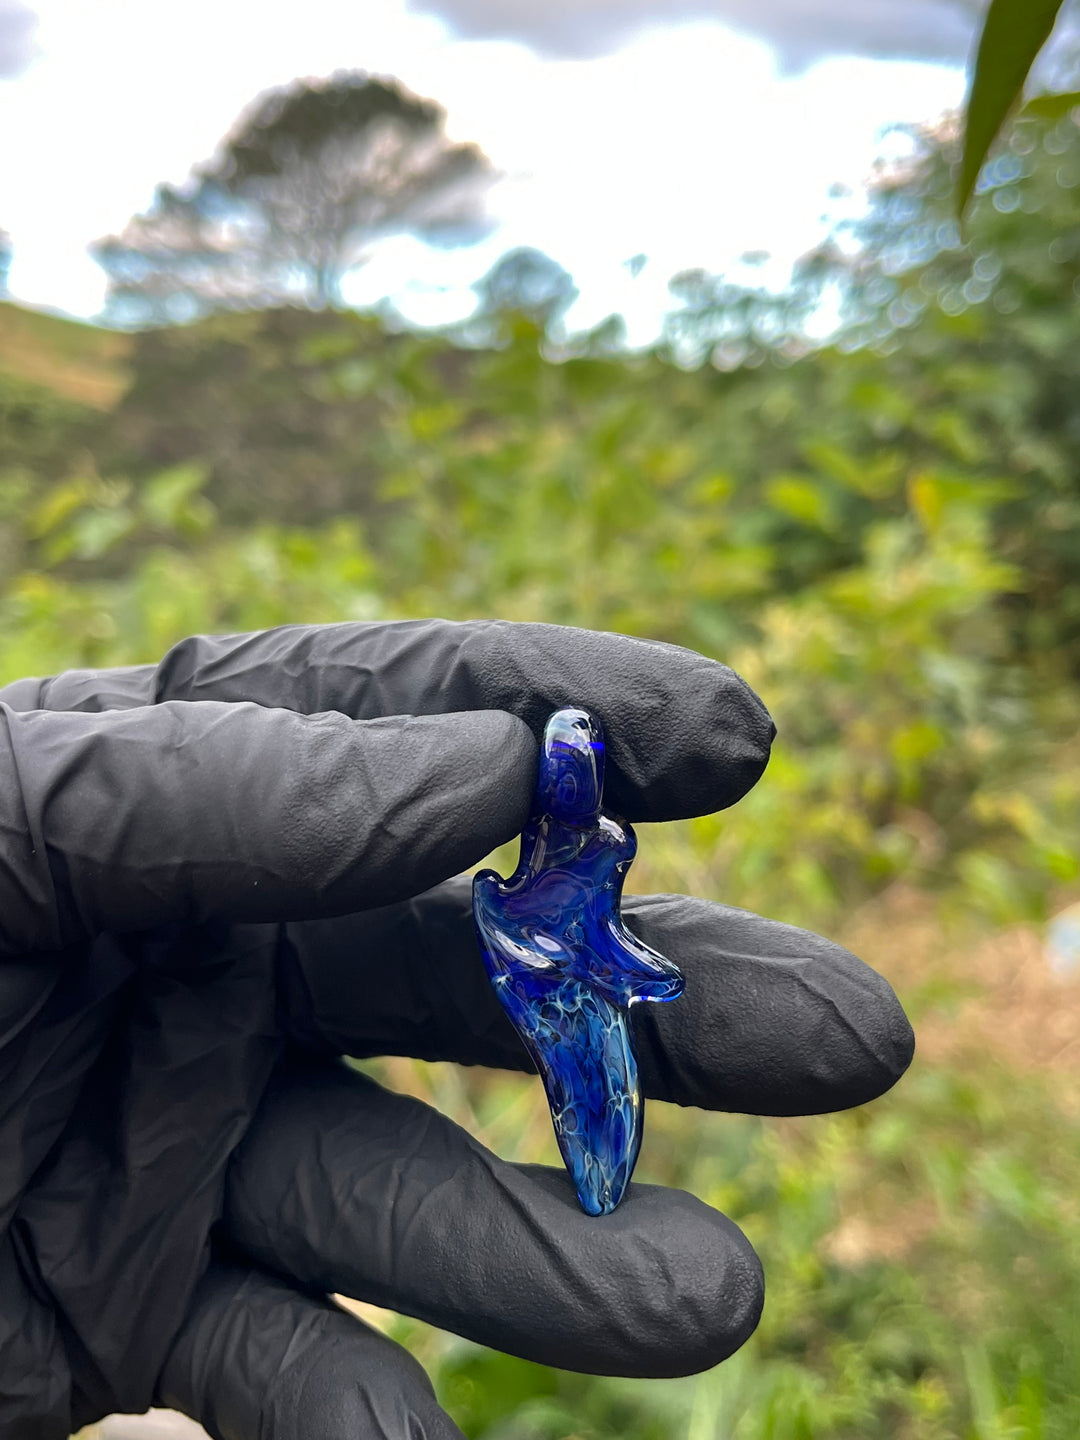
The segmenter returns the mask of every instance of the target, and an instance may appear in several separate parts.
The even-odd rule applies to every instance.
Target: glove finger
[[[427,1375],[405,1350],[328,1301],[307,1295],[247,1268],[214,1263],[202,1279],[159,1379],[155,1403],[183,1412],[199,1422],[215,1440],[254,1440],[265,1435],[281,1440],[463,1440],[461,1432],[438,1406]]]
[[[844,948],[810,932],[737,909],[684,896],[626,897],[623,916],[637,936],[681,967],[687,982],[684,995],[672,1003],[636,1005],[631,1012],[644,1091],[648,1097],[711,1109],[776,1115],[809,1114],[847,1108],[874,1098],[895,1083],[911,1061],[915,1037],[889,982]],[[285,989],[287,1021],[294,1039],[305,1047],[357,1055],[394,1054],[531,1071],[532,1064],[496,997],[480,957],[471,911],[471,883],[458,877],[408,902],[334,920],[287,927],[287,963],[280,972]]]
[[[17,708],[97,710],[171,700],[249,701],[310,714],[336,709],[355,718],[499,709],[523,718],[538,739],[551,711],[568,703],[586,707],[602,720],[608,744],[606,807],[633,820],[663,820],[710,813],[735,802],[757,781],[767,762],[774,727],[761,701],[730,668],[684,648],[619,635],[545,624],[475,621],[418,620],[401,622],[287,627],[244,635],[187,638],[172,649],[158,666],[116,671],[74,671],[46,681],[21,681],[0,695]]]
[[[302,1286],[342,1293],[411,1315],[485,1345],[540,1363],[591,1373],[660,1377],[694,1373],[718,1363],[746,1340],[759,1319],[764,1294],[760,1263],[734,1223],[685,1192],[634,1184],[614,1214],[597,1219],[584,1215],[562,1170],[504,1163],[448,1119],[417,1100],[385,1091],[369,1079],[336,1064],[282,1071],[230,1167],[223,1220],[232,1242],[261,1264],[277,1269]]]
[[[477,860],[518,831],[528,814],[536,767],[536,745],[523,722],[502,712],[478,712],[357,722],[335,712],[310,716],[248,704],[170,702],[162,705],[98,714],[0,711],[0,955],[61,948],[103,931],[127,932],[173,922],[278,920],[341,913],[413,894]]]

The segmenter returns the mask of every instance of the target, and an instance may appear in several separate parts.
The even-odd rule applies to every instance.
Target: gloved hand
[[[165,1405],[187,1412],[221,1440],[440,1440],[459,1435],[411,1357],[325,1298],[336,1291],[402,1311],[519,1356],[570,1369],[651,1377],[695,1372],[729,1355],[754,1329],[763,1299],[760,1264],[733,1223],[686,1193],[637,1184],[610,1218],[584,1216],[562,1170],[504,1163],[441,1115],[342,1066],[338,1055],[398,1054],[528,1070],[529,1062],[490,988],[474,940],[467,881],[452,878],[519,831],[530,808],[540,731],[550,710],[571,702],[596,712],[608,737],[607,807],[639,822],[708,813],[736,801],[761,775],[774,732],[762,704],[729,669],[680,648],[553,626],[434,622],[306,627],[181,643],[159,665],[19,682],[0,692],[0,1431],[5,1440],[57,1440],[104,1413]],[[842,948],[799,930],[701,900],[664,896],[627,901],[628,924],[686,974],[684,999],[633,1011],[645,1094],[679,1104],[774,1115],[852,1107],[888,1089],[911,1060],[912,1032],[888,984]]]

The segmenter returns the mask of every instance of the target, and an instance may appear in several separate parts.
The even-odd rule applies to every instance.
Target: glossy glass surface
[[[533,815],[522,835],[519,866],[507,881],[489,869],[474,877],[473,910],[485,963],[499,999],[536,1063],[545,1086],[559,1147],[584,1209],[593,1216],[610,1212],[621,1200],[633,1170],[641,1143],[644,1110],[627,1010],[638,1001],[668,1001],[681,994],[684,982],[676,966],[635,938],[622,925],[620,905],[624,877],[637,851],[631,826],[601,812],[605,747],[599,724],[583,709],[555,711],[545,729]]]

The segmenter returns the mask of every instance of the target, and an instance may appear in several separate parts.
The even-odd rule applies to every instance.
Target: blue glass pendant
[[[681,995],[684,981],[677,967],[630,934],[621,923],[620,906],[623,881],[638,847],[631,825],[601,812],[604,771],[604,744],[600,724],[583,709],[566,708],[552,714],[544,732],[533,812],[522,835],[519,865],[508,881],[489,870],[476,874],[473,889],[473,912],[485,963],[497,995],[536,1064],[544,1084],[561,1153],[586,1213],[604,1215],[617,1207],[631,1178],[641,1142],[644,1111],[627,1009],[639,1001],[668,1001]]]

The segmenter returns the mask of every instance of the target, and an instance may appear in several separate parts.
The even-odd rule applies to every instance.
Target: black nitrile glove
[[[335,1291],[393,1308],[534,1361],[600,1373],[663,1377],[698,1371],[726,1357],[754,1330],[764,1294],[758,1260],[735,1225],[688,1194],[637,1184],[611,1217],[586,1217],[561,1169],[505,1164],[440,1114],[344,1068],[337,1055],[400,1054],[527,1070],[530,1064],[490,988],[473,935],[468,882],[453,877],[519,831],[531,806],[540,730],[552,709],[572,703],[597,713],[608,739],[607,807],[639,822],[704,814],[735,802],[760,776],[773,731],[761,702],[726,668],[680,648],[552,626],[433,622],[307,627],[181,643],[159,665],[19,682],[0,692],[0,1246],[0,1435],[5,1440],[57,1440],[102,1414],[165,1405],[187,1412],[221,1440],[440,1440],[459,1435],[410,1356],[324,1298]],[[884,1092],[910,1063],[912,1032],[888,984],[849,953],[808,933],[704,901],[671,896],[626,902],[629,925],[685,971],[683,999],[633,1011],[646,1095],[705,1108],[794,1115],[850,1107]]]

